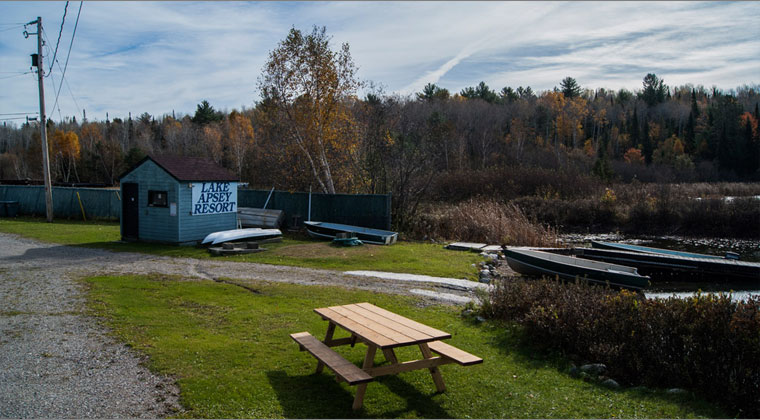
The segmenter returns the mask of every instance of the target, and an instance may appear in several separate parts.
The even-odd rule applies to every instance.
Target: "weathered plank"
[[[344,358],[307,332],[290,334],[291,338],[299,344],[303,350],[307,351],[329,368],[342,380],[351,385],[355,385],[365,383],[373,380],[373,377],[360,368]]]
[[[430,350],[431,350],[445,357],[450,359],[463,366],[467,366],[482,363],[483,359],[441,341],[436,341],[428,343]]]

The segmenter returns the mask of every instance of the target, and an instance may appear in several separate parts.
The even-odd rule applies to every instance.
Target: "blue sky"
[[[103,120],[107,111],[112,118],[149,112],[154,115],[194,113],[196,105],[205,98],[217,109],[252,107],[258,98],[256,83],[269,53],[293,26],[308,32],[313,25],[326,26],[335,48],[348,41],[361,78],[381,86],[386,93],[411,94],[430,81],[455,92],[483,81],[497,91],[506,86],[530,86],[537,91],[550,89],[570,75],[586,88],[639,89],[645,73],[654,72],[671,86],[689,83],[726,89],[760,82],[760,2],[414,2],[84,2],[66,74],[56,109],[52,109],[61,73],[57,65],[46,82],[47,114],[55,120],[87,111],[88,118]],[[0,114],[38,111],[37,85],[29,70],[31,53],[36,52],[36,37],[24,38],[20,25],[42,16],[51,53],[55,46],[66,2],[0,2]],[[70,2],[57,60],[63,68],[79,4]]]

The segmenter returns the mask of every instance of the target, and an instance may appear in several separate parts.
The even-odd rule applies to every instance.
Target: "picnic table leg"
[[[355,398],[352,407],[353,410],[357,410],[361,408],[363,404],[363,401],[366,390],[368,383],[361,383],[357,387]],[[368,348],[363,364],[362,368],[366,370],[367,369],[373,367],[374,363],[374,358],[376,351],[377,347],[372,345],[368,344]]]
[[[392,364],[397,364],[398,360],[393,349],[391,348],[387,348],[389,349],[383,349],[383,353],[386,360]]]
[[[438,391],[439,392],[444,392],[446,388],[440,371],[437,367],[428,368]],[[427,343],[420,343],[419,347],[425,359],[429,359],[433,357],[433,355]]]
[[[331,340],[332,340],[334,333],[336,325],[332,322],[329,322],[328,328],[327,329],[326,336],[323,342],[326,343]],[[318,363],[316,369],[316,373],[320,373],[322,372],[325,365],[322,361],[318,361]]]

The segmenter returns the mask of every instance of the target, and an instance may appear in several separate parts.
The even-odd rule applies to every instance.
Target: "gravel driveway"
[[[178,402],[179,391],[172,378],[155,375],[142,365],[140,356],[108,335],[107,329],[85,314],[85,291],[73,279],[100,274],[172,274],[213,280],[232,279],[243,287],[247,281],[262,280],[310,285],[337,285],[386,293],[410,294],[446,297],[472,297],[472,291],[444,285],[356,276],[334,271],[245,263],[163,257],[48,244],[10,234],[0,233],[0,367],[0,418],[80,418],[167,417],[181,408]]]

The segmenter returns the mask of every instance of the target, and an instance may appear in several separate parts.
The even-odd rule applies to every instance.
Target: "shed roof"
[[[234,182],[239,181],[239,178],[226,169],[218,165],[212,160],[207,158],[165,155],[148,155],[118,178],[122,178],[150,159],[173,177],[179,181],[227,181]]]

